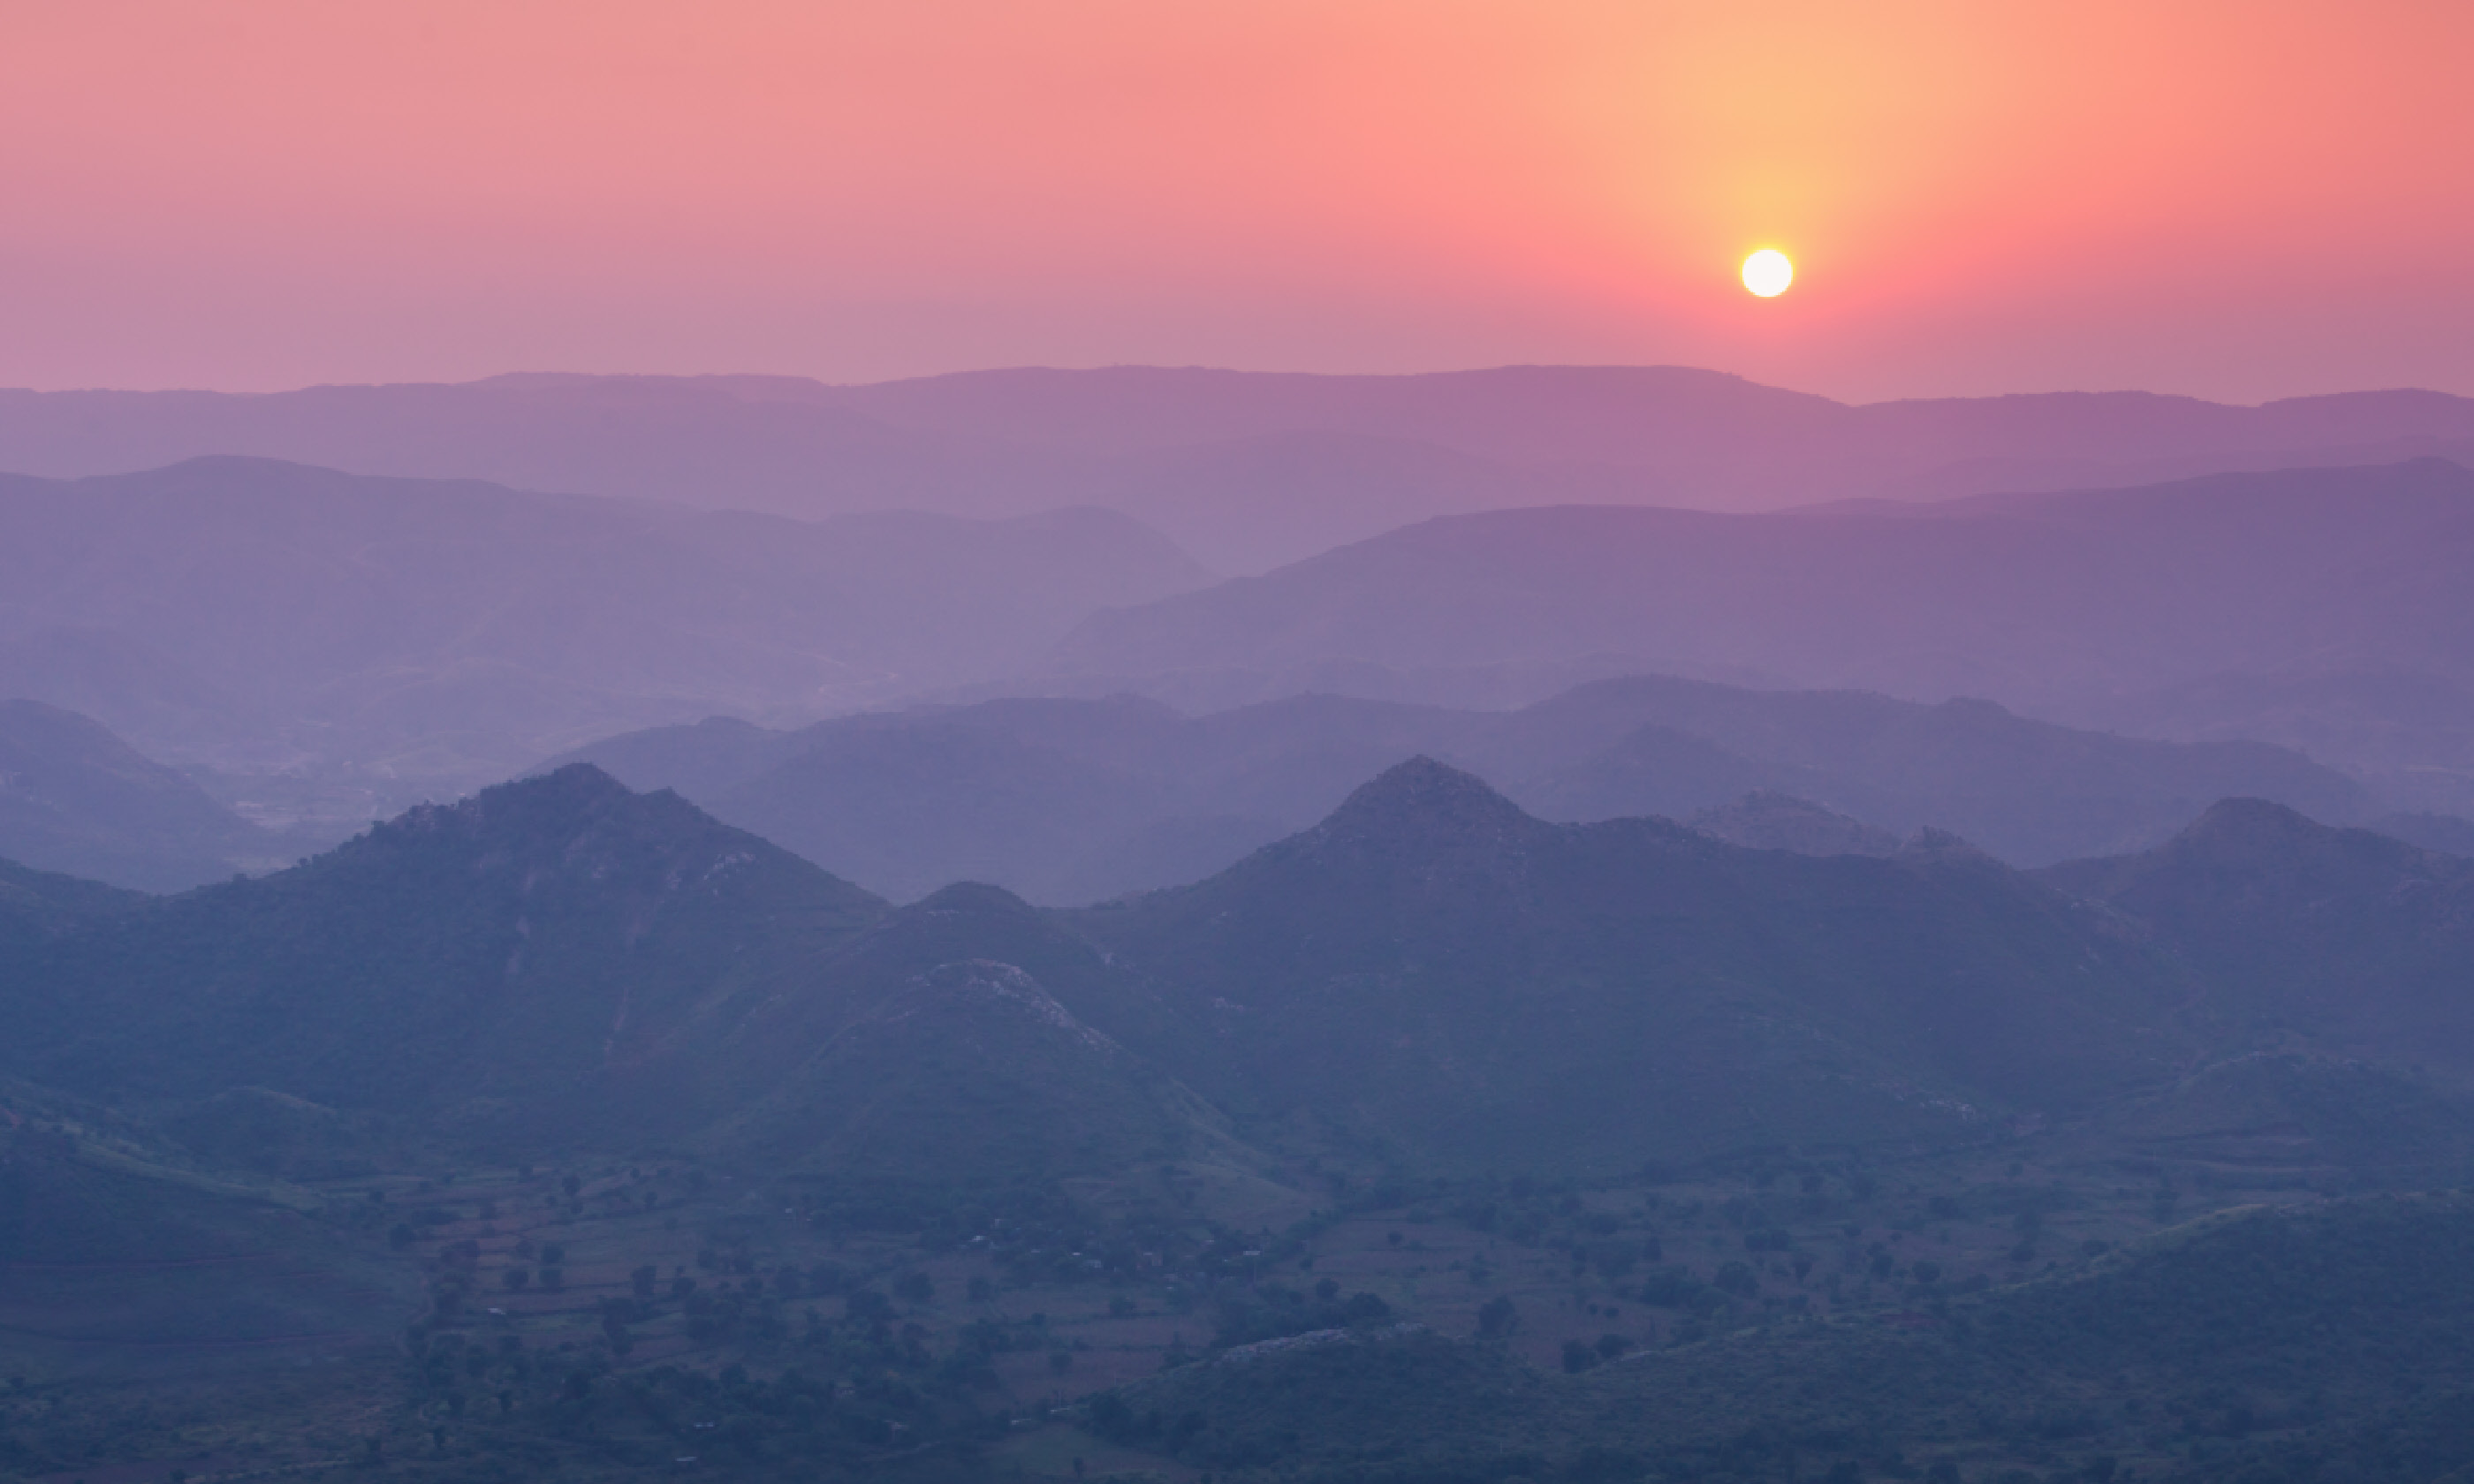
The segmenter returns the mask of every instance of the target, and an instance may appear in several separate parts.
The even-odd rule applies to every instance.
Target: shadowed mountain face
[[[382,475],[455,478],[802,515],[897,507],[992,516],[1078,503],[1104,503],[1157,524],[1222,570],[1256,570],[1432,515],[1582,500],[1756,509],[1868,495],[1924,496],[2137,483],[2218,470],[2389,460],[2474,445],[2474,413],[2462,398],[2413,392],[2306,398],[2244,408],[2137,394],[1923,400],[1856,407],[1687,368],[1525,367],[1412,376],[1294,375],[1151,368],[989,371],[844,388],[789,377],[506,376],[471,384],[317,388],[277,395],[0,392],[0,467],[51,475],[109,474],[204,454],[247,453]]]
[[[0,691],[79,706],[156,757],[264,773],[356,769],[375,787],[458,793],[590,735],[723,710],[812,716],[888,692],[993,675],[1029,660],[1092,609],[1192,588],[1207,576],[1158,535],[1110,511],[1060,511],[994,522],[919,514],[850,515],[820,523],[514,491],[476,483],[366,478],[255,460],[206,459],[150,473],[67,482],[0,478]]]
[[[116,1100],[212,1100],[188,1115],[209,1146],[226,1150],[236,1119],[263,1142],[271,1126],[314,1157],[327,1110],[400,1115],[451,1137],[528,1150],[578,1140],[667,1138],[761,1156],[777,1167],[945,1178],[968,1169],[1013,1179],[1233,1148],[1218,1113],[1063,1008],[1048,986],[1136,1028],[1144,1016],[1094,949],[1020,901],[991,888],[955,887],[901,913],[757,838],[719,825],[670,794],[633,795],[593,768],[576,765],[448,807],[423,806],[301,868],[160,901],[132,901],[30,873],[0,879],[0,949],[11,1070]]]
[[[2165,846],[2129,858],[2067,864],[2041,874],[2051,884],[2137,919],[2195,971],[2215,983],[2218,1010],[2261,1041],[2290,1034],[2337,1054],[2426,1068],[2461,1089],[2474,1086],[2474,996],[2467,993],[2474,953],[2474,860],[2428,851],[2369,830],[2330,828],[2266,801],[2223,802]]]
[[[910,975],[872,1009],[836,1033],[764,1099],[712,1134],[714,1146],[782,1171],[820,1170],[915,1183],[926,1170],[947,1179],[1018,1179],[1028,1172],[1104,1172],[1143,1161],[1239,1154],[1221,1114],[1167,1075],[1080,1020],[1022,967],[990,958],[944,962]],[[921,911],[953,910],[931,898]]]
[[[2014,862],[2037,863],[2153,844],[2228,794],[2274,796],[2321,817],[2353,819],[2365,805],[2351,782],[2289,752],[2249,743],[2177,745],[2109,737],[2019,718],[1984,702],[1925,706],[1871,695],[1759,692],[1653,677],[1590,684],[1517,712],[1478,712],[1311,696],[1188,719],[1144,700],[1014,700],[839,719],[789,733],[721,721],[625,735],[573,752],[638,788],[673,787],[724,818],[900,900],[958,877],[994,881],[1046,903],[1072,903],[1195,879],[1323,816],[1365,778],[1414,754],[1438,755],[1492,779],[1530,810],[1559,821],[1695,814],[1764,789],[1796,795],[1897,837],[1928,825],[1950,829]]]
[[[31,700],[0,701],[0,856],[33,866],[146,890],[174,891],[273,864],[284,842],[220,805],[191,779],[141,755],[91,719]]]
[[[44,939],[140,906],[149,900],[144,895],[74,876],[37,871],[7,861],[0,861],[0,952],[24,951]]]
[[[954,886],[900,912],[666,794],[635,795],[585,765],[410,814],[299,869],[125,909],[67,902],[7,948],[8,1068],[88,1096],[204,1099],[248,1088],[350,1111],[406,1114],[490,1143],[662,1138],[761,1158],[770,1166],[893,1175],[905,1166],[1056,1172],[1236,1148],[1229,1131],[1313,1128],[1426,1167],[1604,1169],[1766,1143],[1962,1137],[2007,1112],[2072,1105],[2160,1078],[2186,1050],[2179,982],[2089,912],[1945,837],[1923,836],[1890,860],[1741,850],[1660,821],[1557,826],[1532,818],[1469,776],[1419,759],[1386,772],[1320,825],[1199,885],[1074,916],[1043,913],[992,887]]]
[[[1095,1171],[1171,1157],[1249,1161],[1240,1137],[1428,1170],[1604,1172],[1750,1149],[1980,1139],[2014,1114],[2083,1112],[2123,1093],[2156,1094],[2212,1054],[2288,1044],[2463,1079],[2474,1053],[2460,1003],[2468,863],[2251,802],[2224,804],[2157,851],[2023,876],[1946,834],[1923,830],[1888,856],[1742,848],[1664,821],[1541,822],[1469,775],[1419,757],[1366,782],[1322,822],[1196,884],[1075,913],[1044,912],[993,886],[955,885],[899,910],[667,794],[638,795],[582,764],[403,817],[298,869],[155,900],[24,872],[0,881],[0,1067],[88,1097],[201,1103],[205,1132],[274,1122],[308,1160],[336,1139],[327,1109],[411,1117],[449,1137],[502,1150],[651,1140],[788,1170],[885,1178],[931,1167],[956,1179]],[[2284,1097],[2344,1139],[2346,1111],[2389,1091],[2186,1091],[2191,1113]]]
[[[451,806],[420,808],[300,869],[193,892],[114,919],[109,931],[68,934],[32,951],[12,969],[12,1069],[104,1096],[201,1097],[237,1087],[262,1087],[332,1106],[490,1119],[501,1105],[596,1106],[655,1126],[691,1121],[701,1096],[733,1094],[671,1077],[683,1065],[715,1065],[746,1011],[883,911],[876,899],[758,839],[716,824],[671,795],[635,796],[590,768],[575,768]]]
[[[22,1085],[10,1089],[11,1112],[0,1119],[0,1324],[10,1364],[21,1375],[107,1376],[115,1386],[174,1370],[211,1370],[223,1378],[272,1366],[293,1371],[357,1353],[392,1354],[400,1347],[404,1315],[421,1304],[420,1276],[368,1245],[342,1242],[305,1191],[199,1174],[177,1149],[159,1140],[114,1137],[36,1100]],[[12,1464],[25,1458],[19,1434],[0,1434]]]
[[[1956,843],[1926,840],[1891,861],[1742,850],[1660,821],[1564,826],[1535,820],[1469,776],[1419,758],[1364,786],[1325,822],[1201,884],[1079,914],[1075,921],[1213,1037],[1209,1070],[1187,1073],[1204,1092],[1266,1120],[1308,1113],[1423,1164],[1497,1169],[1551,1158],[1564,1169],[1614,1169],[1640,1159],[1765,1144],[1942,1136],[2020,1109],[2075,1103],[2158,1076],[2189,1044],[2172,1023],[2178,982],[2083,911]]]

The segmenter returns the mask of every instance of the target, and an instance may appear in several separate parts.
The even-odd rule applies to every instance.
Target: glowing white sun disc
[[[1753,295],[1766,299],[1778,296],[1788,288],[1794,277],[1793,265],[1785,254],[1775,250],[1765,249],[1754,252],[1744,260],[1741,269],[1742,283]]]

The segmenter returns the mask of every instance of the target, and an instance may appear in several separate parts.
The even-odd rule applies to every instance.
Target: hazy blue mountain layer
[[[1928,706],[1867,694],[1766,692],[1646,676],[1588,685],[1514,712],[1480,712],[1326,697],[1301,697],[1190,718],[1141,699],[1012,700],[857,716],[782,731],[721,720],[622,735],[564,755],[596,763],[636,788],[672,787],[726,819],[899,900],[960,877],[994,881],[1042,902],[1065,904],[1193,880],[1323,816],[1365,778],[1413,754],[1432,754],[1488,778],[1536,814],[1569,822],[1647,815],[1686,818],[1764,790],[1804,798],[1898,837],[1927,826],[1946,828],[2013,862],[2034,864],[2156,844],[2219,799],[2237,794],[2277,798],[2322,819],[2355,820],[2368,804],[2351,780],[2285,750],[2250,743],[2172,744],[2114,737],[2021,718],[1980,701]]]
[[[259,775],[349,774],[376,795],[352,826],[434,792],[449,798],[591,736],[724,710],[811,718],[887,694],[1002,674],[1031,659],[1094,608],[1185,591],[1209,576],[1158,534],[1112,512],[1085,508],[986,521],[920,513],[853,515],[820,522],[515,491],[484,483],[365,477],[259,460],[210,457],[146,473],[64,481],[0,477],[0,691],[76,708],[103,722],[152,757]]]

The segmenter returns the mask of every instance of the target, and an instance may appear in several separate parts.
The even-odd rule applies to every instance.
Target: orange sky
[[[1931,4],[1617,0],[0,0],[0,385],[270,388],[318,381],[462,378],[510,370],[782,371],[847,381],[992,365],[1138,362],[1376,371],[1547,361],[1697,364],[1849,397],[2138,386],[2236,399],[2408,383],[2474,394],[2474,110],[2464,106],[2474,5],[2259,0]],[[1797,259],[1797,287],[1760,302],[1735,285],[1734,263],[1764,244]]]

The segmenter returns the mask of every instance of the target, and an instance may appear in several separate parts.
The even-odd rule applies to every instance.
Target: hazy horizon
[[[14,218],[0,262],[0,385],[230,388],[465,379],[520,365],[603,371],[724,367],[856,383],[982,366],[1156,364],[1395,371],[1524,362],[1717,365],[1851,400],[2129,386],[2241,402],[2377,385],[2474,392],[2474,299],[2458,269],[2474,246],[2474,210],[2444,183],[2474,168],[2474,125],[2453,102],[2474,15],[2431,5],[2137,5],[1645,7],[1570,0],[1549,6],[1129,8],[1112,0],[812,8],[762,0],[688,14],[660,4],[337,9],[278,0],[246,8],[17,8],[0,65],[0,174]],[[1800,267],[1795,288],[1773,301],[1743,295],[1734,269],[1754,247],[1783,248]]]
[[[2142,395],[2242,408],[2365,395],[2427,393],[2474,399],[2474,381],[2461,391],[2417,382],[2369,383],[2262,395],[2249,399],[2130,384],[1997,387],[1967,391],[1921,391],[1871,397],[1848,396],[1759,377],[1723,367],[1666,362],[1615,360],[1504,360],[1402,369],[1184,363],[1169,361],[1038,362],[958,365],[895,374],[838,378],[810,372],[734,367],[666,369],[644,366],[594,370],[548,366],[521,366],[443,377],[414,376],[296,382],[243,387],[180,383],[150,385],[116,383],[40,385],[11,382],[0,389],[42,394],[110,393],[262,396],[303,391],[473,385],[531,379],[683,380],[718,382],[765,378],[806,381],[836,390],[1025,372],[1171,371],[1285,377],[1392,379],[1456,376],[1500,371],[1686,371],[1728,377],[1765,389],[1797,393],[1855,408],[1918,401],[1979,401],[2017,397]]]
[[[2415,0],[0,0],[0,1484],[2474,1484],[2474,7]]]

